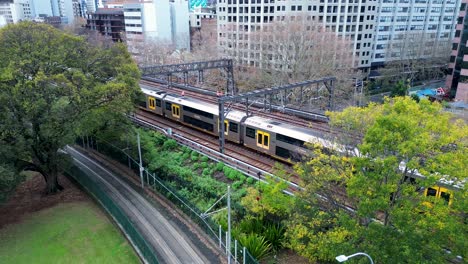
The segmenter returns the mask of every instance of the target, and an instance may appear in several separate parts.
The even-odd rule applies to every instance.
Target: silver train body
[[[245,146],[260,152],[288,162],[299,161],[308,151],[305,143],[316,143],[326,146],[330,146],[330,142],[323,139],[318,133],[306,128],[296,126],[278,121],[257,116],[248,116],[243,112],[234,110],[230,110],[225,118],[225,139]],[[218,136],[219,129],[218,106],[192,98],[168,93],[142,87],[141,89],[145,97],[147,110],[213,135]]]

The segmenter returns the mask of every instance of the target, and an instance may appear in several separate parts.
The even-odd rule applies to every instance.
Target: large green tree
[[[61,162],[65,161],[60,149],[74,141],[77,136],[86,134],[121,123],[124,114],[132,109],[132,102],[138,90],[139,70],[122,44],[109,45],[105,48],[98,45],[91,45],[82,38],[69,34],[46,25],[27,22],[6,26],[0,30],[0,121],[0,159],[14,166],[18,170],[34,170],[40,172],[45,178],[48,194],[62,189],[57,180]]]
[[[466,124],[443,111],[441,105],[424,100],[418,103],[408,97],[397,97],[386,101],[381,105],[373,104],[365,108],[349,108],[342,112],[330,113],[331,125],[340,131],[340,142],[344,142],[354,153],[346,158],[343,147],[326,155],[318,151],[311,160],[298,166],[305,189],[289,224],[288,236],[290,240],[290,246],[312,259],[333,260],[334,256],[361,251],[369,253],[380,263],[441,263],[457,255],[467,257],[467,236],[466,213],[468,209],[466,199],[467,194],[466,187],[461,184],[453,192],[453,202],[449,207],[443,200],[425,197],[422,193],[424,189],[446,182],[449,186],[466,181],[468,153],[468,129]],[[345,209],[337,204],[351,206],[355,212]],[[344,201],[339,192],[346,192],[348,198]],[[416,182],[409,179],[416,176]],[[447,255],[447,248],[453,253]]]

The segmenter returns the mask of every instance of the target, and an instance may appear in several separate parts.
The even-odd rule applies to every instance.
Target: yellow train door
[[[265,149],[269,149],[270,138],[270,134],[266,132],[257,130],[257,146]]]
[[[151,97],[148,97],[148,102],[149,108],[155,110],[156,106],[155,102],[155,98]]]
[[[453,195],[452,191],[451,191],[446,188],[435,186],[434,186],[426,189],[424,194],[429,197],[430,196],[435,197],[439,199],[443,199],[447,204],[451,205],[453,199]]]
[[[172,113],[173,117],[180,118],[180,106],[178,105],[172,104]]]

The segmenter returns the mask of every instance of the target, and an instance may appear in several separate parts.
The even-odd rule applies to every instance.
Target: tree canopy
[[[73,142],[77,136],[88,134],[99,129],[111,127],[116,124],[121,124],[125,114],[132,109],[132,103],[138,90],[139,70],[122,44],[114,44],[105,49],[98,45],[91,45],[82,38],[64,32],[47,25],[28,22],[23,22],[13,25],[8,25],[0,30],[0,103],[0,155],[0,159],[14,166],[18,171],[26,169],[40,172],[45,178],[47,185],[47,192],[51,193],[61,189],[57,181],[57,174],[63,159],[60,149]]]
[[[336,150],[326,155],[318,148],[310,160],[297,166],[305,191],[300,194],[287,231],[291,247],[312,260],[333,260],[335,256],[361,251],[369,253],[380,263],[441,263],[458,255],[467,258],[467,236],[466,213],[468,209],[466,199],[467,194],[466,187],[461,183],[466,182],[468,153],[468,127],[463,121],[454,119],[450,113],[444,112],[440,104],[422,100],[419,104],[409,97],[396,97],[385,101],[382,105],[372,104],[364,108],[351,107],[342,112],[330,113],[331,125],[339,131],[340,142],[355,150],[355,155],[347,156]],[[449,207],[444,199],[423,196],[424,191],[435,186],[451,189],[452,201]],[[345,201],[340,193],[347,194]],[[353,210],[346,209],[343,205],[350,206]],[[453,253],[447,255],[447,249]],[[458,188],[453,187],[459,182]]]

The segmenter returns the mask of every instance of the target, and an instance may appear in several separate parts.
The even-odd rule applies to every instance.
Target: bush
[[[197,154],[196,156],[192,154],[191,159],[193,162],[197,162],[199,159],[199,158]]]
[[[201,162],[200,165],[201,168],[207,168],[208,166],[207,162]]]
[[[246,178],[247,177],[243,174],[240,174],[239,177],[240,182],[243,182],[241,183],[245,182]]]
[[[210,159],[208,157],[203,155],[201,158],[202,163],[203,162],[206,162]]]
[[[257,234],[252,233],[248,234],[242,234],[239,238],[240,243],[245,247],[246,247],[248,251],[252,256],[258,260],[260,260],[266,257],[270,252],[272,248],[270,244],[266,241],[265,237],[259,235]]]
[[[168,139],[168,140],[164,142],[163,147],[164,150],[174,150],[178,145],[176,141],[172,139]]]
[[[204,170],[203,168],[202,175],[207,176],[211,176],[212,174],[212,170],[208,169],[210,168],[205,168]]]
[[[251,177],[248,177],[247,179],[247,183],[250,184],[254,184],[255,180]]]
[[[225,167],[223,162],[218,162],[216,165],[216,171],[220,172],[223,171],[224,167]]]
[[[233,189],[236,190],[240,188],[242,186],[243,182],[239,181],[237,181],[233,183],[232,186]]]
[[[271,245],[273,250],[277,251],[281,249],[283,247],[283,243],[285,239],[285,229],[282,225],[278,224],[269,224],[265,226],[264,227],[264,231],[262,234],[265,238]]]

